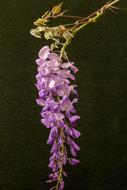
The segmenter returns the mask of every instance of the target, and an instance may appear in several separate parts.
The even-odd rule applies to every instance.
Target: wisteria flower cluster
[[[74,75],[78,70],[74,63],[69,61],[64,63],[60,63],[59,59],[59,55],[51,51],[50,46],[44,46],[39,52],[39,58],[35,61],[38,66],[38,72],[36,76],[37,81],[36,86],[39,92],[39,98],[35,101],[42,107],[41,116],[42,117],[41,121],[46,127],[50,129],[49,137],[48,138],[47,143],[52,145],[51,152],[50,150],[51,156],[49,160],[49,168],[53,171],[49,176],[48,182],[57,181],[57,189],[62,190],[64,189],[64,185],[63,176],[67,176],[66,172],[63,170],[63,166],[67,164],[68,161],[71,165],[75,165],[79,163],[79,160],[75,158],[77,155],[77,153],[80,149],[79,145],[77,145],[74,139],[80,137],[80,132],[76,128],[76,121],[81,118],[76,114],[76,109],[75,111],[74,105],[79,100],[76,98],[71,99],[71,94],[76,95],[77,97],[77,92],[75,89],[76,85],[72,85],[69,80],[76,80]],[[68,155],[67,151],[66,146],[68,146],[70,150],[71,155]]]
[[[81,118],[76,112],[75,105],[78,101],[78,94],[76,88],[77,86],[72,82],[75,81],[75,75],[78,71],[78,68],[74,64],[74,62],[70,62],[68,56],[67,52],[65,51],[67,47],[78,32],[89,24],[93,23],[104,14],[107,9],[113,11],[119,9],[113,5],[120,0],[112,0],[108,2],[98,10],[86,17],[68,15],[66,14],[67,10],[61,12],[63,3],[53,6],[51,10],[46,11],[42,17],[37,19],[34,23],[36,27],[29,32],[36,38],[42,38],[43,33],[46,40],[50,40],[54,43],[45,46],[39,51],[38,55],[38,59],[36,61],[38,74],[36,75],[37,83],[35,84],[38,90],[38,96],[39,96],[36,100],[37,104],[41,106],[41,123],[45,126],[50,130],[48,139],[46,143],[52,146],[50,151],[49,166],[51,172],[47,181],[48,183],[53,182],[55,183],[55,186],[50,188],[50,190],[64,190],[64,177],[67,177],[67,174],[64,168],[67,163],[71,164],[72,166],[76,165],[80,162],[77,158],[77,154],[80,149],[79,145],[74,141],[82,135],[77,129],[77,121]],[[59,25],[55,26],[49,26],[48,24],[50,20],[55,19],[60,17],[65,18],[77,20],[71,23],[65,24],[60,23]]]

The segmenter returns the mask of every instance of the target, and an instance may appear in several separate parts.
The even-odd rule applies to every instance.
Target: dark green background
[[[127,190],[127,101],[127,11],[118,11],[118,16],[109,11],[94,24],[90,25],[79,33],[77,35],[68,49],[70,59],[74,60],[79,69],[77,76],[78,89],[80,98],[77,106],[78,112],[81,117],[78,128],[81,131],[82,135],[78,142],[81,146],[81,150],[78,156],[82,163],[77,167],[68,167],[67,169],[69,176],[66,180],[66,190]],[[33,21],[43,14],[48,9],[61,1],[53,0],[0,0],[0,146],[0,156],[1,160],[0,167],[0,190],[48,190],[49,188],[45,181],[49,173],[48,166],[47,168],[50,148],[46,143],[47,138],[49,131],[40,124],[40,108],[36,104],[35,99],[37,96],[37,91],[34,85],[35,84],[36,66],[34,61],[40,48],[48,42],[39,40],[30,36],[29,31],[33,26]],[[102,6],[107,1],[97,0],[64,0],[64,8],[70,9],[70,14],[77,15],[86,16]],[[127,0],[121,0],[119,6],[127,8]]]

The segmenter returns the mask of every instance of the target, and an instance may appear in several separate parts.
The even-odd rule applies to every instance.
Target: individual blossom
[[[78,100],[78,98],[71,98],[77,96],[77,92],[75,88],[77,86],[71,84],[71,80],[75,80],[75,75],[78,71],[77,67],[74,64],[74,62],[69,62],[61,63],[60,58],[60,54],[52,52],[49,46],[44,46],[38,53],[39,58],[36,61],[38,74],[36,76],[37,82],[35,84],[38,90],[38,97],[36,100],[37,104],[41,106],[41,123],[50,129],[49,136],[46,144],[52,145],[50,153],[49,163],[48,167],[51,169],[51,173],[49,174],[49,178],[48,183],[52,182],[56,182],[56,186],[55,186],[50,189],[63,190],[64,188],[64,177],[68,177],[64,170],[64,166],[68,163],[74,166],[80,162],[79,160],[75,158],[80,148],[77,144],[74,139],[79,138],[81,134],[75,127],[77,122],[80,118],[76,113],[75,104]],[[70,153],[66,151],[68,146],[70,150]]]

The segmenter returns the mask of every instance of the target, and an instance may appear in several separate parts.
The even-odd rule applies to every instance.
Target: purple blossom
[[[61,181],[60,183],[59,190],[63,190],[64,188],[64,181]]]
[[[39,52],[38,55],[41,60],[46,60],[48,57],[49,51],[50,53],[50,48],[48,46],[44,46]]]
[[[75,124],[78,119],[80,119],[80,116],[74,115],[76,116],[73,116],[69,118],[71,123],[71,124]]]
[[[73,128],[71,128],[72,133],[72,137],[75,138],[79,138],[81,134],[79,131]]]
[[[79,160],[73,158],[77,156],[77,153],[80,149],[79,145],[73,140],[80,137],[80,132],[74,128],[77,124],[77,122],[80,118],[76,113],[74,105],[79,100],[76,98],[71,98],[72,94],[77,96],[77,92],[75,88],[77,86],[71,84],[71,80],[76,80],[74,75],[78,70],[76,66],[74,66],[74,62],[67,62],[63,63],[59,60],[60,56],[59,54],[55,53],[50,50],[49,46],[44,46],[38,53],[39,58],[36,60],[37,68],[37,73],[36,77],[37,81],[35,85],[38,90],[38,96],[39,96],[36,100],[37,104],[42,107],[41,113],[41,121],[46,127],[50,129],[49,136],[47,142],[49,144],[52,146],[50,153],[51,155],[49,159],[49,165],[48,165],[51,170],[49,177],[48,183],[55,181],[57,182],[59,190],[64,190],[64,185],[63,176],[67,177],[67,175],[63,168],[68,162],[72,165],[75,165],[79,163]],[[68,158],[67,150],[66,145],[70,147],[70,153],[71,151],[72,158]]]
[[[70,160],[69,158],[69,163],[74,166],[75,165],[79,163],[80,163],[80,161],[76,159],[72,158]]]

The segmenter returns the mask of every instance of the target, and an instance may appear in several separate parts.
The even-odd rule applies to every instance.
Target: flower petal
[[[81,135],[81,133],[77,130],[73,128],[71,128],[72,133],[72,137],[75,138],[79,138]]]
[[[72,158],[67,161],[73,166],[78,165],[76,164],[80,163],[80,161],[74,158]]]
[[[74,116],[73,116],[69,118],[71,123],[72,124],[73,124],[78,120],[80,119],[80,116],[76,115]]]
[[[39,51],[38,55],[40,59],[45,60],[48,58],[48,53],[49,55],[50,50],[49,46],[45,46]]]

